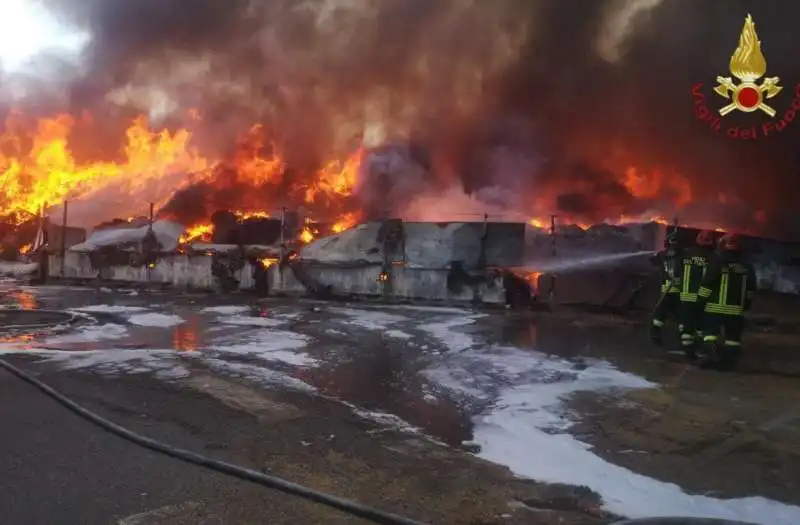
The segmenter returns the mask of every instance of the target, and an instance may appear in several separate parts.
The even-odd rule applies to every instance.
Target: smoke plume
[[[235,137],[255,123],[262,123],[293,174],[309,173],[335,158],[345,158],[360,146],[378,148],[370,165],[384,166],[380,176],[363,172],[358,193],[369,210],[423,215],[419,202],[452,201],[454,188],[478,209],[530,216],[554,213],[585,221],[651,213],[787,235],[800,230],[796,213],[800,123],[758,140],[732,139],[697,119],[690,90],[700,81],[712,111],[725,103],[711,91],[717,74],[725,76],[746,14],[752,12],[771,76],[780,76],[784,91],[773,103],[780,117],[788,108],[800,77],[800,41],[793,38],[794,5],[778,0],[609,0],[593,2],[578,0],[216,0],[47,0],[48,7],[92,36],[67,96],[72,113],[90,109],[98,118],[140,111],[166,126],[185,126],[180,116],[195,108],[203,115],[196,137],[202,150],[230,155]],[[731,114],[725,124],[745,126],[768,119],[764,114]]]

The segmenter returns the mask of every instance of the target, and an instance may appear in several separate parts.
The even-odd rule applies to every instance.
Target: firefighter
[[[675,260],[678,255],[677,228],[668,233],[664,241],[664,249],[660,251],[651,258],[651,262],[661,267],[664,274],[661,290],[661,295],[653,311],[650,332],[651,340],[656,344],[662,344],[662,333],[665,322],[671,316],[676,316],[679,304],[679,290],[675,282]]]
[[[712,258],[701,286],[698,291],[698,315],[702,307],[702,322],[703,342],[700,360],[701,366],[723,370],[731,370],[735,368],[741,355],[742,336],[745,325],[744,313],[750,308],[757,286],[756,276],[753,266],[744,260],[739,237],[734,234],[726,234],[719,240],[716,256]]]
[[[700,328],[697,318],[696,305],[698,298],[698,291],[701,286],[711,259],[714,255],[714,234],[707,230],[701,230],[695,240],[695,245],[690,249],[684,251],[679,258],[676,258],[676,266],[672,273],[675,277],[675,283],[679,288],[679,294],[680,302],[678,310],[678,316],[681,345],[687,358],[695,359],[695,347],[699,334],[697,333]]]

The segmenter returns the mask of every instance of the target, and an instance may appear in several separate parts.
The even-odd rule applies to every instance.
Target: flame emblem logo
[[[756,32],[752,16],[748,14],[739,38],[739,43],[730,60],[729,68],[731,75],[740,81],[738,85],[729,77],[718,76],[716,79],[718,84],[714,89],[715,93],[731,101],[719,110],[719,115],[724,116],[735,110],[749,113],[759,110],[774,118],[776,111],[763,101],[776,96],[783,89],[779,84],[779,77],[772,77],[764,78],[760,85],[756,82],[765,75],[767,68],[766,60],[761,50],[761,43]]]

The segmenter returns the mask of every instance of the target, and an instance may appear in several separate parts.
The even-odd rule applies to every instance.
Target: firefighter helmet
[[[718,248],[723,251],[739,251],[741,247],[740,239],[738,235],[731,233],[727,233],[721,237],[718,243]]]
[[[696,245],[703,247],[713,247],[714,243],[714,237],[713,233],[709,230],[701,230],[698,234],[696,238]]]

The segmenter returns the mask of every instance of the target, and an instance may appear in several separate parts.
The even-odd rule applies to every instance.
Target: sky
[[[33,58],[43,53],[54,53],[68,58],[78,56],[86,47],[90,41],[89,33],[61,23],[54,15],[35,0],[1,0],[0,5],[0,19],[4,22],[3,29],[0,33],[0,65],[5,73],[15,73],[25,68]]]

